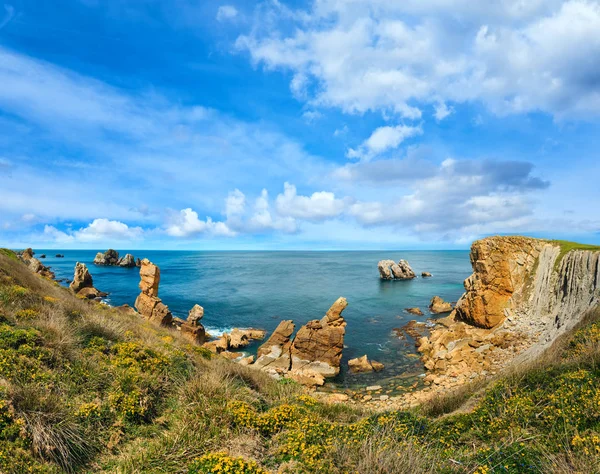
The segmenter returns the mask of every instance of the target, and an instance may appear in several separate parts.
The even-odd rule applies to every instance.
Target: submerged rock
[[[383,370],[384,366],[383,364],[376,361],[369,361],[369,360],[366,354],[361,357],[349,360],[348,363],[349,369],[351,373],[363,373],[376,371],[377,372]]]

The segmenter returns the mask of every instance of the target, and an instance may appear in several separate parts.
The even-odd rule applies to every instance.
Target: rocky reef
[[[464,281],[465,292],[450,315],[437,321],[429,336],[418,338],[417,344],[427,371],[425,383],[431,386],[430,393],[459,385],[479,376],[495,373],[510,363],[530,360],[550,345],[558,336],[574,327],[592,309],[600,303],[600,250],[586,249],[560,242],[521,237],[490,237],[473,243],[470,256],[474,273]],[[413,404],[428,397],[427,390],[408,398]]]
[[[93,262],[95,265],[108,266],[135,267],[141,267],[141,261],[138,257],[137,261],[132,254],[127,254],[123,257],[120,258],[118,252],[112,249],[108,249],[105,253],[98,252],[95,257]]]

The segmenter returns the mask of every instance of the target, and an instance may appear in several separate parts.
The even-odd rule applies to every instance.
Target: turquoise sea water
[[[203,323],[211,333],[216,334],[234,327],[254,327],[272,331],[282,319],[293,319],[297,328],[311,319],[321,318],[333,302],[340,296],[346,297],[349,304],[344,313],[347,323],[342,374],[333,382],[350,386],[397,378],[407,378],[422,372],[411,340],[401,341],[391,331],[414,319],[425,321],[430,317],[427,307],[432,296],[437,295],[454,303],[464,291],[463,281],[471,272],[468,251],[405,251],[299,252],[130,251],[135,257],[148,258],[162,269],[159,295],[176,316],[185,318],[189,309],[197,303],[206,308]],[[36,255],[46,254],[45,264],[51,266],[58,278],[72,278],[76,261],[87,264],[98,289],[110,293],[107,302],[112,305],[133,304],[138,293],[139,269],[96,266],[92,263],[97,251],[67,250],[36,250]],[[410,281],[380,281],[376,265],[380,259],[407,259],[419,277]],[[364,354],[387,365],[380,374],[352,375],[346,373],[347,360]],[[415,316],[405,313],[405,308],[416,306],[423,310],[425,316]],[[430,271],[434,277],[424,279],[419,276],[422,271]],[[55,258],[56,252],[64,254],[64,259]],[[255,351],[258,344],[253,344],[247,352]],[[120,256],[128,252],[119,249]]]

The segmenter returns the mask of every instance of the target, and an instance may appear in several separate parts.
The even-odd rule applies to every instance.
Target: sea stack
[[[135,306],[139,313],[146,318],[158,324],[165,326],[171,325],[173,318],[172,314],[167,306],[158,297],[158,291],[160,279],[160,272],[159,268],[147,259],[141,261],[140,274],[140,279],[139,287],[141,291],[135,302]]]
[[[88,299],[94,299],[100,297],[106,296],[107,294],[96,289],[93,285],[93,279],[86,265],[77,261],[75,268],[73,280],[69,287],[76,295]]]
[[[392,260],[382,260],[378,262],[378,269],[381,279],[386,280],[406,280],[415,278],[416,275],[409,263],[405,260],[401,260],[397,263]]]

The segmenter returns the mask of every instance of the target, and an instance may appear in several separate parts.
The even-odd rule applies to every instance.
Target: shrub
[[[195,460],[189,467],[188,474],[202,474],[206,473],[217,474],[268,474],[268,471],[264,470],[255,461],[248,461],[240,457],[231,457],[224,453],[209,453]]]

